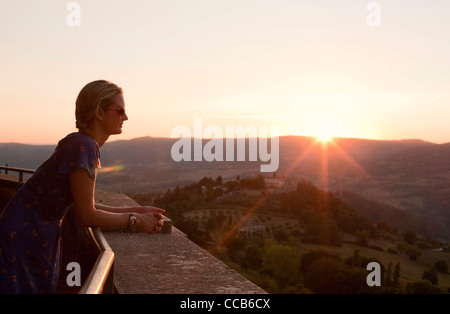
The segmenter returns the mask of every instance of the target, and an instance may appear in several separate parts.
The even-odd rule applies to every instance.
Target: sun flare
[[[329,117],[319,117],[311,122],[307,129],[307,134],[315,138],[319,142],[323,143],[327,143],[332,142],[334,138],[339,136],[342,132],[339,124],[336,120]]]
[[[332,142],[334,137],[330,135],[324,134],[322,135],[317,135],[315,136],[316,140],[317,141],[323,143],[327,143]]]

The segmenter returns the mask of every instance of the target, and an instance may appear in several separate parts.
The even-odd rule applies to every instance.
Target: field
[[[241,209],[233,209],[220,208],[216,209],[199,209],[187,212],[183,215],[185,218],[194,220],[199,222],[201,227],[206,225],[210,217],[224,216],[229,226],[242,225],[257,225],[264,224],[267,230],[285,229],[289,231],[297,229],[298,230],[302,230],[302,225],[295,219],[288,217],[257,213],[252,213],[249,211]]]

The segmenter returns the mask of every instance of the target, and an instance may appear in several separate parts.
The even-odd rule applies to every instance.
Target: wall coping
[[[118,293],[125,294],[263,294],[267,292],[232,269],[205,250],[188,239],[185,234],[175,227],[171,225],[171,232],[153,234],[122,232],[101,230],[115,255],[114,270],[114,280]],[[113,206],[132,206],[138,204],[133,200],[124,194],[101,191],[96,191],[96,201]]]

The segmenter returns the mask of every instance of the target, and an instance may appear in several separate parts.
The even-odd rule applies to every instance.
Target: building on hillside
[[[271,191],[277,193],[294,191],[296,189],[297,185],[297,181],[292,178],[283,176],[284,177],[276,177],[264,178],[265,184],[265,189],[269,191]]]

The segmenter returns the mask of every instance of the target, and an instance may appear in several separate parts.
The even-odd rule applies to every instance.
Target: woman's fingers
[[[151,212],[147,212],[145,215],[147,216],[144,223],[145,227],[144,228],[150,233],[152,233],[160,231],[163,225],[163,218],[162,214],[158,213],[154,213],[153,211]]]
[[[163,215],[159,213],[155,213],[153,214],[155,218],[159,220],[163,220]]]
[[[151,211],[155,213],[159,213],[162,214],[166,212],[166,210],[159,208],[155,207],[152,207]]]
[[[141,206],[140,208],[142,213],[150,212],[163,214],[167,211],[165,210],[157,207],[151,206]]]

